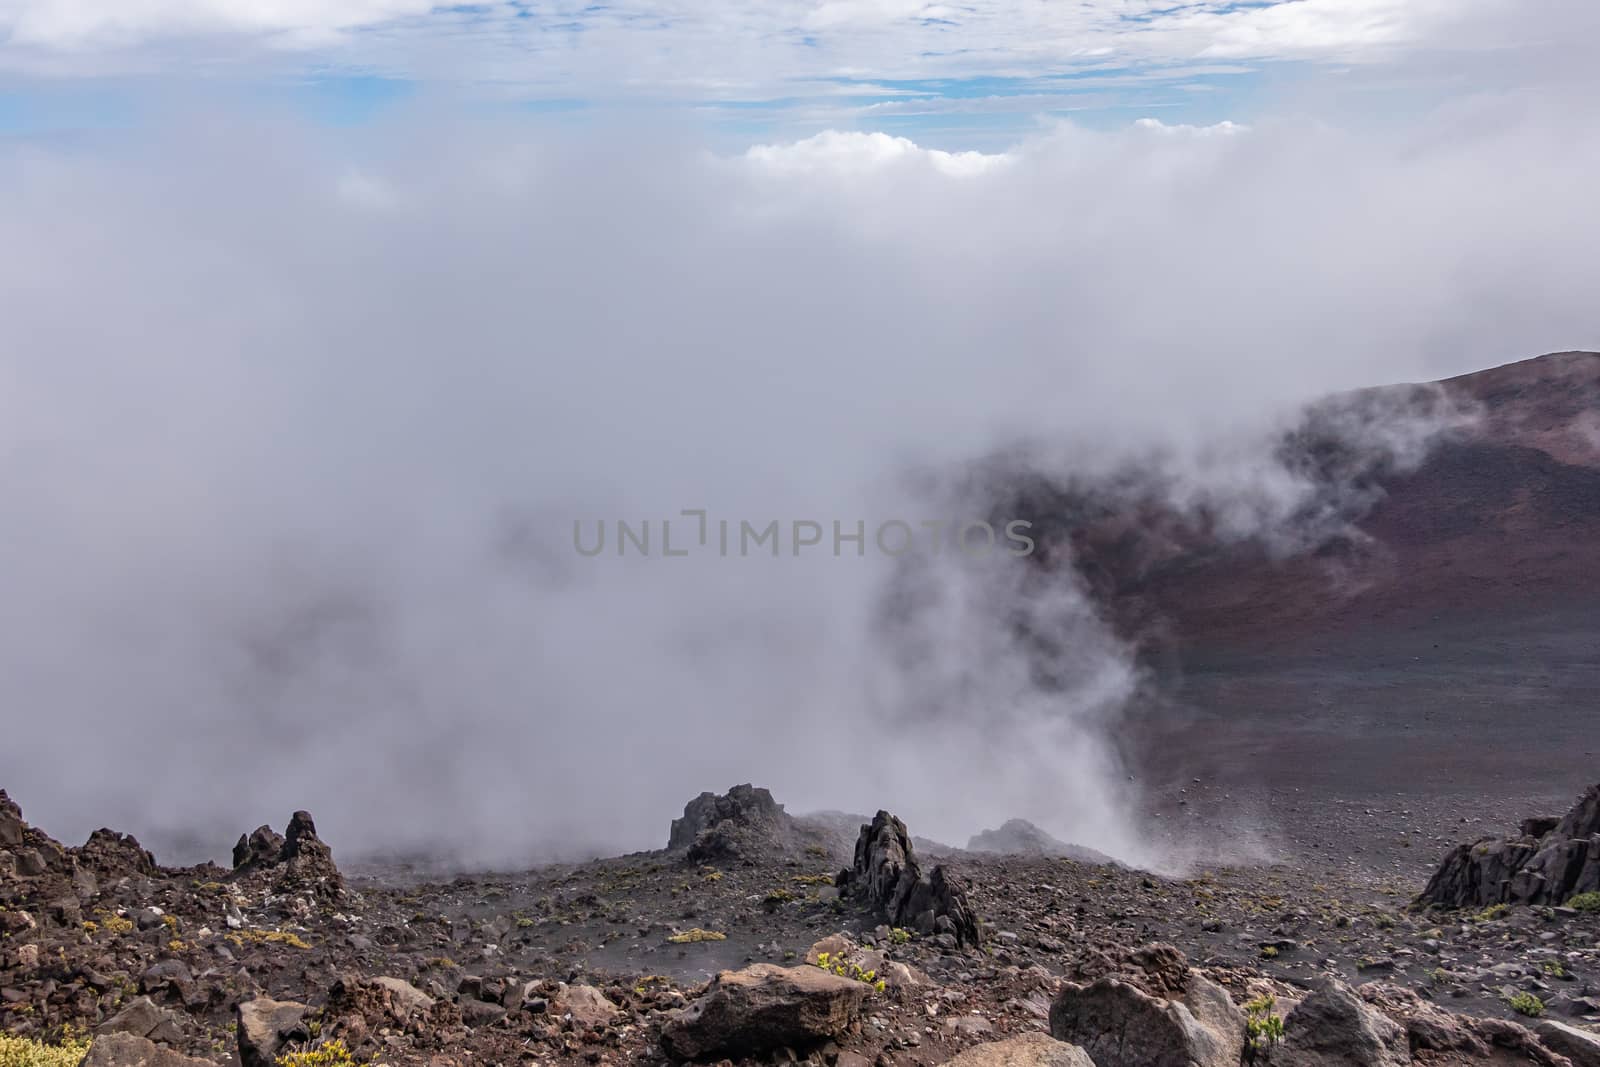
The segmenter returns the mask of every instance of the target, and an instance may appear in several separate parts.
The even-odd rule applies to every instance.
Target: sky
[[[582,555],[574,524],[658,523],[698,508],[736,523],[962,520],[987,506],[970,473],[1012,456],[1017,476],[1096,480],[1140,464],[1178,507],[1230,515],[1230,536],[1281,538],[1311,491],[1273,447],[1306,403],[1341,389],[1433,378],[1600,342],[1594,307],[1600,125],[1585,57],[1597,11],[1587,0],[1311,0],[1255,5],[778,3],[743,10],[676,2],[575,6],[212,0],[0,1],[0,780],[36,823],[72,842],[109,823],[173,858],[224,857],[236,834],[306,807],[339,854],[415,848],[477,864],[657,846],[688,798],[752,780],[795,810],[896,811],[916,833],[954,842],[1015,816],[1134,863],[1181,867],[1141,826],[1116,742],[1142,669],[1068,572],[1041,586],[1016,560],[820,552],[755,558]],[[1351,426],[1356,447],[1420,459],[1431,425]],[[1017,619],[1061,637],[1047,654],[1014,636]],[[1272,828],[1238,826],[1240,849]]]
[[[0,0],[0,133],[128,124],[195,94],[239,108],[283,106],[330,123],[367,122],[405,101],[438,101],[479,114],[567,115],[592,110],[717,129],[729,137],[802,136],[828,129],[884,130],[944,149],[998,147],[1050,119],[1113,126],[1150,116],[1172,125],[1245,122],[1288,109],[1373,117],[1411,112],[1464,93],[1550,91],[1577,94],[1595,86],[1587,47],[1600,29],[1600,11],[1587,0],[989,0],[947,4],[902,0],[777,0],[742,6],[691,0],[544,3],[527,0],[441,5],[421,0]]]

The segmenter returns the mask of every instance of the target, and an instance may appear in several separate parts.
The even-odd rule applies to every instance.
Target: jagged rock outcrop
[[[23,843],[25,825],[20,807],[8,795],[5,790],[0,789],[0,848],[15,848]]]
[[[704,792],[687,804],[682,817],[671,822],[668,850],[685,850],[688,862],[702,864],[741,860],[754,861],[796,856],[807,850],[823,849],[830,854],[834,851],[832,837],[827,828],[789,815],[767,789],[745,784],[733,786],[725,795]]]
[[[1600,784],[1590,787],[1562,819],[1540,818],[1523,820],[1518,836],[1498,839],[1486,838],[1452,849],[1417,899],[1417,904],[1431,904],[1449,908],[1486,906],[1499,903],[1561,904],[1573,895],[1600,890]]]
[[[344,880],[333,860],[330,847],[318,837],[312,816],[307,811],[295,811],[285,833],[282,837],[265,825],[248,835],[242,835],[233,848],[234,876],[241,877],[264,871],[270,872],[273,889],[278,892],[309,891],[318,895],[337,896],[344,892]]]
[[[129,874],[152,875],[158,870],[153,854],[143,848],[133,836],[102,828],[93,832],[85,844],[75,852],[80,864],[102,875],[124,875]]]
[[[971,837],[966,847],[967,851],[1017,855],[1059,857],[1090,864],[1105,864],[1115,862],[1109,857],[1093,849],[1062,842],[1027,820],[1015,818],[1006,821],[1000,827],[983,831]]]
[[[676,1060],[697,1060],[713,1056],[752,1055],[783,1047],[804,1047],[844,1033],[859,1018],[867,987],[864,983],[808,966],[787,968],[769,964],[756,964],[742,970],[720,972],[702,995],[667,1021],[660,1032],[663,1049]]]
[[[1302,1000],[1285,1019],[1285,1037],[1267,1048],[1264,1061],[1272,1067],[1402,1067],[1412,1061],[1406,1029],[1366,1003],[1353,989],[1338,980],[1329,980]]]
[[[285,837],[264,824],[248,835],[241,835],[232,852],[232,864],[235,870],[274,865],[281,861]]]
[[[1049,1009],[1050,1032],[1055,1038],[1081,1047],[1099,1067],[1237,1067],[1244,1050],[1245,1017],[1222,987],[1189,968],[1182,954],[1170,945],[1156,944],[1116,955],[1101,952],[1086,961],[1086,973],[1108,970],[1086,984],[1066,982]]]
[[[925,934],[948,934],[961,946],[978,946],[982,939],[980,926],[962,887],[940,865],[925,874],[918,863],[908,830],[899,819],[881,809],[870,824],[863,826],[856,844],[853,866],[839,874],[839,888],[881,915],[890,925],[915,929]]]

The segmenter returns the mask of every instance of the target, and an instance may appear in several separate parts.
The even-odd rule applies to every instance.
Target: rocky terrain
[[[341,873],[308,813],[295,813],[282,835],[265,826],[239,838],[231,867],[164,868],[132,838],[102,829],[80,847],[65,847],[25,822],[18,806],[0,793],[0,1027],[8,1036],[0,1062],[117,1064],[436,1064],[741,1062],[855,1067],[949,1063],[1124,1067],[1195,1064],[1600,1063],[1600,898],[1566,882],[1529,893],[1524,869],[1566,873],[1540,856],[1571,856],[1600,844],[1593,789],[1565,816],[1540,814],[1509,841],[1464,842],[1467,853],[1530,849],[1535,861],[1466,867],[1453,849],[1428,886],[1372,868],[1344,872],[1305,861],[1199,868],[1181,880],[1063,857],[1025,834],[994,835],[1026,850],[950,851],[924,861],[904,824],[885,811],[862,823],[848,853],[822,823],[790,817],[764,790],[744,786],[690,801],[661,851],[520,872],[417,883],[395,869]]]

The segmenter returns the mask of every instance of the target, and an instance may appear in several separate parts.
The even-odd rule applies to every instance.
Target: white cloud
[[[1011,158],[1003,153],[987,154],[975,151],[953,152],[924,148],[909,139],[876,132],[860,132],[827,130],[798,142],[752,146],[745,154],[746,159],[772,172],[801,175],[823,172],[838,174],[860,173],[896,166],[925,166],[941,174],[956,177],[972,177],[1005,164]]]
[[[1199,126],[1188,124],[1167,124],[1156,118],[1144,117],[1135,121],[1134,128],[1164,135],[1199,136],[1230,136],[1248,132],[1249,127],[1227,120],[1209,125]]]
[[[226,33],[282,35],[308,46],[327,41],[339,31],[379,24],[401,16],[424,14],[433,8],[432,0],[0,0],[0,30],[6,31],[9,46],[39,46],[68,49],[129,46],[150,39]]]

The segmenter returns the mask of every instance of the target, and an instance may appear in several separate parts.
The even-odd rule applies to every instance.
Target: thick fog
[[[886,582],[903,566],[872,543],[882,522],[973,519],[958,473],[979,458],[1016,447],[1063,475],[1158,455],[1175,501],[1222,504],[1242,534],[1275,535],[1306,489],[1268,450],[1300,404],[1336,389],[1441,376],[1564,348],[1600,346],[1594,310],[1596,119],[1518,95],[1350,129],[1284,120],[1245,127],[1046,127],[1002,155],[934,153],[882,135],[841,132],[732,152],[621,127],[577,136],[507,121],[446,130],[421,112],[358,131],[171,121],[156,135],[0,145],[0,708],[0,780],[37,824],[74,843],[100,824],[134,832],[166,858],[224,854],[236,833],[307,807],[339,854],[426,848],[474,863],[661,846],[670,820],[695,793],[753,780],[795,810],[892,808],[919,834],[952,841],[1020,815],[1062,837],[1144,864],[1171,861],[1145,838],[1110,740],[1140,676],[1129,655],[1070,581],[1040,584],[1003,552],[918,559],[914,656],[888,655],[881,630]],[[1001,621],[1020,613],[1061,640],[1062,687],[1043,692]],[[1427,431],[1395,424],[1365,440],[1404,455],[1426,447]],[[783,550],[739,554],[738,527],[775,521]],[[616,554],[616,520],[652,524],[651,554]],[[818,522],[823,543],[792,554],[794,522]],[[593,558],[575,548],[602,522],[612,540]],[[868,536],[835,556],[832,523]],[[735,548],[720,554],[717,521],[732,523]]]

